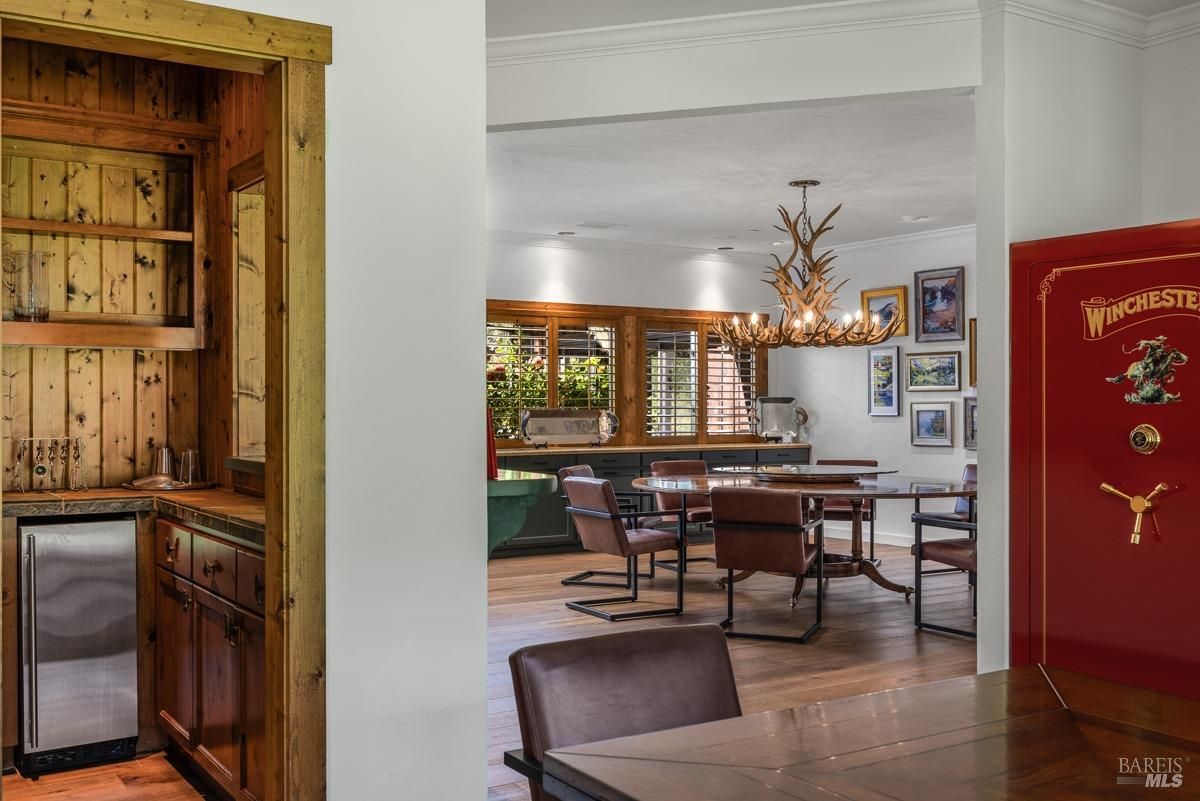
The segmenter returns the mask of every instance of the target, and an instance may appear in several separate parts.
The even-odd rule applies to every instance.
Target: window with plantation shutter
[[[545,407],[549,405],[549,326],[544,322],[488,322],[486,328],[486,389],[487,403],[493,412],[495,436],[499,439],[519,439],[520,413],[522,409]]]
[[[699,378],[698,373],[698,331],[681,327],[650,325],[644,333],[646,380],[646,434],[651,437],[670,437],[693,436],[698,433]]]
[[[706,362],[706,432],[711,435],[738,435],[755,433],[753,418],[756,402],[757,357],[754,349],[732,347],[711,335],[707,337]]]
[[[557,405],[561,407],[607,409],[615,409],[615,362],[616,330],[614,326],[579,324],[560,321],[557,330],[557,372],[555,384],[557,391]]]

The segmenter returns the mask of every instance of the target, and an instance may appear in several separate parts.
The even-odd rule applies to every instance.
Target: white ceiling
[[[640,23],[816,4],[827,0],[487,0],[487,36],[492,38],[535,34]],[[1139,14],[1149,16],[1193,4],[1198,0],[1103,0],[1106,4]]]
[[[492,133],[488,135],[488,227],[545,235],[571,229],[586,238],[713,250],[723,245],[754,254],[772,253],[781,234],[773,230],[778,203],[798,212],[800,192],[787,186],[790,179],[813,177],[824,183],[809,196],[813,213],[845,204],[826,242],[846,243],[969,224],[975,221],[974,107],[971,96],[948,96],[759,112]],[[617,223],[616,228],[596,229],[582,223]]]

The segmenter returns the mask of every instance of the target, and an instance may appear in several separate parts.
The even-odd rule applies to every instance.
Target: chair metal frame
[[[975,617],[977,612],[977,571],[964,571],[959,568],[951,567],[928,570],[922,570],[923,553],[923,528],[929,527],[968,532],[971,539],[975,539],[977,527],[972,503],[971,519],[967,521],[957,521],[915,512],[911,518],[914,524],[915,550],[915,579],[914,626],[919,630],[923,629],[975,639],[978,635],[973,631],[925,622],[922,617],[922,576],[967,572],[969,584],[972,591],[972,616]]]
[[[772,530],[795,533],[805,539],[806,547],[809,534],[815,530],[816,564],[816,597],[815,620],[801,635],[796,636],[734,631],[734,568],[728,568],[725,582],[727,595],[727,617],[719,624],[725,631],[725,637],[807,644],[813,635],[821,629],[823,621],[824,565],[824,524],[822,504],[818,498],[815,517],[798,526],[777,524],[729,523],[714,521],[714,528],[753,530]]]
[[[677,573],[676,604],[675,608],[660,608],[627,612],[611,613],[593,608],[597,606],[637,602],[639,593],[638,582],[638,555],[627,556],[627,575],[632,577],[629,596],[565,602],[568,608],[612,622],[629,619],[682,614],[684,610],[683,587],[683,573]],[[686,558],[686,538],[684,512],[649,511],[608,513],[596,510],[567,506],[568,513],[609,520],[627,520],[635,521],[640,518],[679,516],[677,539],[681,558]]]

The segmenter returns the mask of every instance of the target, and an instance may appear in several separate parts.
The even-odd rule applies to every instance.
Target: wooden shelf
[[[155,229],[145,229],[123,226],[77,223],[48,220],[40,220],[4,217],[0,221],[0,226],[5,230],[25,231],[33,233],[75,235],[90,237],[101,237],[184,243],[191,243],[194,239],[193,232]]]
[[[199,331],[193,327],[149,326],[125,324],[81,322],[43,322],[5,321],[0,329],[0,343],[6,346],[64,347],[110,349],[165,350],[198,350],[203,348],[203,341]]]

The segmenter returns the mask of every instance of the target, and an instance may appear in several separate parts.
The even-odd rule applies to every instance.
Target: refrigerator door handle
[[[28,677],[27,686],[29,694],[26,704],[28,714],[26,724],[26,738],[28,747],[37,749],[38,743],[38,713],[39,709],[38,690],[37,623],[37,584],[36,535],[29,532],[26,536],[26,550],[27,574],[25,599],[26,619],[25,667]]]

